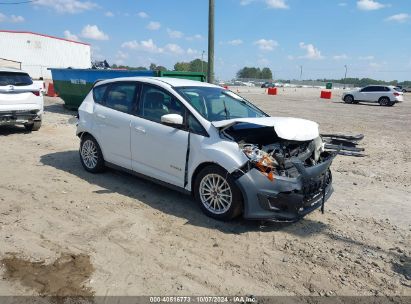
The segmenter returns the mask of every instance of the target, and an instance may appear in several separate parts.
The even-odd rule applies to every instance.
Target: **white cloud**
[[[152,39],[139,41],[135,40],[129,41],[124,42],[121,46],[123,49],[127,49],[155,54],[162,54],[181,55],[186,53],[186,51],[177,44],[168,44],[163,47],[158,47]],[[187,52],[190,55],[194,55],[194,50],[189,49]]]
[[[105,14],[106,17],[114,17],[114,13],[110,11],[107,11]]]
[[[181,32],[176,30],[173,30],[169,28],[167,28],[167,32],[170,38],[177,39],[181,38],[185,35]]]
[[[401,13],[399,14],[393,15],[385,19],[387,21],[392,21],[396,22],[403,23],[410,19],[411,17],[409,14],[405,13]]]
[[[278,9],[288,9],[289,7],[286,2],[286,0],[266,0],[266,3],[269,8]]]
[[[235,39],[227,42],[229,45],[236,46],[243,44],[243,41],[240,39]]]
[[[188,48],[186,52],[188,54],[186,55],[195,56],[201,56],[202,52],[199,51],[199,50]],[[207,56],[205,52],[204,51],[204,56]]]
[[[161,23],[153,21],[151,21],[147,26],[146,28],[150,30],[159,30],[161,27]]]
[[[79,13],[96,8],[99,6],[95,3],[90,1],[70,0],[38,0],[33,3],[33,5],[38,6],[48,7],[51,8],[60,13],[68,13],[72,14]]]
[[[301,47],[299,48],[306,50],[306,55],[299,57],[302,58],[311,59],[316,60],[325,58],[321,55],[321,52],[312,44],[305,44],[304,42],[300,42],[299,46]]]
[[[197,34],[192,36],[186,37],[186,40],[192,41],[195,40],[199,40],[203,39],[203,36],[199,34]]]
[[[248,5],[256,0],[241,0],[240,3],[240,5],[244,6]]]
[[[357,59],[362,60],[368,61],[373,60],[376,58],[372,55],[367,55],[369,56],[361,56]]]
[[[177,55],[185,54],[183,53],[185,52],[179,45],[175,44],[167,44],[164,48],[164,50],[165,52]]]
[[[348,56],[345,54],[339,54],[341,55],[337,55],[333,56],[333,59],[336,60],[344,60],[348,59]]]
[[[79,41],[79,40],[78,36],[72,33],[68,30],[65,30],[64,33],[64,37],[69,40]]]
[[[383,65],[384,64],[374,62],[370,62],[369,65],[370,68],[375,69],[380,69]]]
[[[150,40],[144,40],[139,42],[135,40],[131,41],[124,42],[121,47],[124,48],[132,50],[137,50],[152,53],[162,53],[164,49],[157,47],[157,46],[152,39],[148,39]]]
[[[0,13],[0,22],[18,23],[21,23],[25,21],[24,17],[20,16],[12,15],[8,16],[4,14]]]
[[[119,50],[116,55],[116,58],[119,60],[123,61],[123,60],[128,58],[128,54],[120,50]]]
[[[109,40],[109,36],[99,29],[97,25],[87,25],[82,29],[81,36],[84,38],[95,40]]]
[[[258,45],[259,49],[263,51],[272,51],[279,45],[277,41],[273,40],[260,39],[260,40],[254,42],[255,45]]]
[[[270,64],[270,61],[266,58],[259,58],[257,61],[258,64],[262,66],[266,65],[264,66],[266,66]]]
[[[141,18],[146,19],[144,18],[149,18],[149,15],[145,12],[142,11],[142,12],[137,13],[137,17],[138,16]]]
[[[382,9],[383,8],[387,6],[383,4],[374,0],[359,0],[358,2],[357,0],[357,5],[358,9],[362,10],[366,10],[366,11]]]

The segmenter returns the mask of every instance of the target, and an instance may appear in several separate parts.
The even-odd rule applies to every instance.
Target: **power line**
[[[26,4],[36,2],[39,0],[26,0],[28,1],[23,1],[7,2],[0,2],[0,5],[13,5]]]

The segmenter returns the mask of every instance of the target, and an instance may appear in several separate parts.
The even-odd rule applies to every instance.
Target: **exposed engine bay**
[[[324,144],[320,136],[314,139],[306,141],[298,141],[283,139],[278,137],[273,127],[263,127],[245,123],[232,126],[222,131],[223,136],[237,142],[240,148],[249,159],[251,164],[265,175],[269,180],[274,180],[274,176],[280,176],[292,178],[299,176],[299,172],[295,164],[297,162],[301,163],[305,167],[310,167],[318,164],[331,157],[331,153],[325,151]]]

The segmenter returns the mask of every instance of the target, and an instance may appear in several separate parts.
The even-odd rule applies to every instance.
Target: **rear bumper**
[[[24,124],[28,122],[32,122],[36,120],[41,120],[42,111],[41,111],[37,109],[33,109],[28,111],[26,110],[3,111],[0,110],[0,125],[5,125]]]
[[[322,163],[312,167],[308,168],[301,166],[297,163],[295,165],[300,174],[297,178],[292,178],[277,176],[271,181],[255,168],[251,170],[237,179],[236,183],[242,191],[244,202],[244,218],[251,219],[293,222],[298,220],[320,207],[329,199],[333,192],[331,172],[329,168],[335,156],[332,155]]]

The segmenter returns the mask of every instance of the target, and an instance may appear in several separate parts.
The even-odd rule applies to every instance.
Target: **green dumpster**
[[[199,81],[202,82],[206,82],[206,77],[203,73],[199,72],[192,72],[172,71],[158,71],[157,74],[158,77],[162,77],[181,78],[191,80]]]
[[[331,90],[333,85],[333,84],[329,82],[330,83],[326,83],[326,88],[327,90]]]

